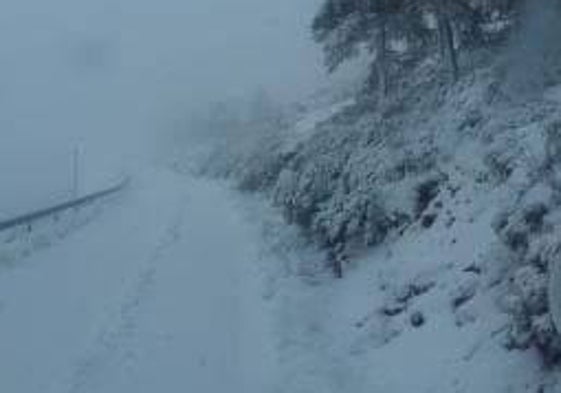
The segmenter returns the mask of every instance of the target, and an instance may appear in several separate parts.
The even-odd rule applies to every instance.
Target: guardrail
[[[46,208],[38,210],[0,222],[0,232],[17,226],[30,224],[41,219],[75,207],[83,206],[105,197],[116,193],[124,189],[130,182],[130,178],[127,177],[116,185],[107,189],[89,194],[79,198],[71,200]]]

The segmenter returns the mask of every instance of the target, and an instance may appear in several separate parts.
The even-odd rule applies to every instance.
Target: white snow
[[[326,277],[310,280],[294,277],[277,283],[274,297],[275,323],[281,362],[278,370],[284,383],[282,392],[298,393],[373,392],[403,393],[408,392],[531,392],[547,380],[535,351],[509,351],[504,346],[509,318],[496,304],[503,289],[494,282],[508,263],[502,250],[497,249],[497,239],[491,228],[491,221],[502,207],[504,193],[486,191],[471,187],[471,167],[450,168],[453,184],[461,185],[460,190],[454,197],[443,191],[437,200],[444,204],[433,227],[424,230],[417,224],[409,229],[404,236],[391,239],[356,261],[347,269],[345,278],[339,281]],[[429,283],[426,291],[407,300],[403,311],[394,316],[385,315],[382,311],[413,283]],[[422,312],[426,322],[420,327],[413,327],[410,320],[414,312]],[[453,306],[454,299],[472,290],[473,297],[457,308]],[[450,227],[446,226],[448,209],[454,212],[456,222]],[[482,269],[483,275],[467,271],[471,265]],[[296,260],[295,250],[284,254]],[[432,204],[428,211],[438,211]]]
[[[133,186],[94,221],[53,246],[36,252],[13,268],[2,270],[0,278],[0,392],[167,392],[176,391],[209,392],[264,392],[273,366],[269,321],[254,268],[259,255],[251,228],[238,215],[232,197],[219,186],[174,175],[164,170],[149,170],[136,177]]]

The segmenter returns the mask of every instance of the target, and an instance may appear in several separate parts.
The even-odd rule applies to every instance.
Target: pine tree
[[[323,45],[327,67],[330,72],[335,70],[344,62],[356,56],[365,50],[375,54],[370,80],[375,80],[383,96],[389,92],[389,77],[388,73],[390,60],[389,42],[391,38],[406,36],[412,41],[413,37],[420,38],[424,36],[422,27],[422,15],[415,12],[415,0],[326,0],[313,22],[312,27],[315,40]]]
[[[479,47],[489,41],[489,35],[484,29],[485,23],[497,16],[512,18],[518,5],[522,0],[325,0],[312,25],[314,39],[323,46],[327,67],[330,72],[334,71],[344,62],[367,50],[375,55],[369,80],[375,82],[371,84],[377,86],[382,95],[386,95],[390,88],[390,68],[401,60],[390,50],[390,41],[396,39],[406,39],[410,57],[429,55],[439,50],[444,63],[455,81],[460,77],[459,52]],[[427,22],[427,16],[432,16],[436,21],[436,29]]]

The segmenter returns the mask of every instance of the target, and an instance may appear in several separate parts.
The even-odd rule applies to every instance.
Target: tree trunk
[[[439,30],[440,38],[441,54],[446,58],[450,68],[452,75],[454,83],[459,79],[459,69],[458,62],[457,53],[454,42],[454,35],[450,19],[446,12],[440,12],[439,19]]]
[[[451,24],[449,18],[445,16],[444,21],[444,27],[446,39],[446,43],[449,60],[454,82],[456,82],[459,78],[459,70],[457,56],[457,52],[454,43],[454,36]]]
[[[439,13],[438,16],[437,22],[438,34],[438,40],[440,55],[441,61],[445,62],[447,58],[447,52],[445,42],[446,42],[445,37],[444,25],[442,21],[442,17]]]
[[[377,51],[377,57],[376,61],[377,65],[378,81],[379,90],[382,97],[386,97],[388,94],[388,86],[387,63],[387,24],[386,17],[383,15],[378,36]]]

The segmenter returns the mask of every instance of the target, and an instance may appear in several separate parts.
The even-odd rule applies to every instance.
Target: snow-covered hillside
[[[552,322],[548,288],[552,268],[558,265],[560,245],[559,163],[560,125],[559,88],[551,85],[541,94],[525,95],[502,83],[503,67],[484,53],[475,53],[477,66],[453,85],[445,84],[431,58],[416,67],[398,92],[383,102],[367,95],[318,108],[278,132],[246,135],[256,142],[240,156],[230,148],[225,172],[211,170],[223,164],[224,150],[207,158],[203,172],[228,176],[244,190],[258,191],[303,238],[322,249],[315,258],[296,257],[287,279],[276,288],[276,318],[284,318],[280,335],[287,392],[410,392],[557,392],[561,341]],[[334,280],[329,273],[339,265],[343,270],[344,280]]]

